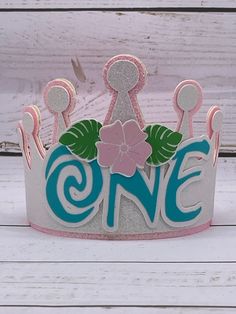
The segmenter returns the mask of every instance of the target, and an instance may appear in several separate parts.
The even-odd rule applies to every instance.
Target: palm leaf
[[[102,126],[102,124],[95,120],[91,119],[92,120],[83,120],[75,124],[71,127],[60,137],[59,142],[64,145],[68,147],[68,148],[73,154],[78,156],[83,159],[89,160],[93,160],[97,155],[96,141],[99,141],[99,131]]]
[[[147,142],[151,145],[152,149],[152,153],[146,162],[150,164],[150,165],[154,165],[158,166],[165,163],[171,159],[174,155],[180,142],[181,142],[182,136],[179,132],[175,132],[171,130],[164,126],[155,124],[157,125],[150,125],[146,127],[144,131],[148,134],[146,141]]]

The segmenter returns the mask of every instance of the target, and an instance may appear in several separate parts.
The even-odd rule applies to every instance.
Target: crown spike
[[[65,79],[56,79],[49,82],[46,86],[44,93],[44,100],[46,105],[48,109],[54,116],[54,123],[53,130],[52,143],[55,144],[58,140],[60,136],[64,131],[70,124],[69,114],[74,110],[76,100],[75,99],[76,94],[75,89],[71,82]]]
[[[211,140],[213,149],[213,164],[215,165],[219,151],[220,145],[220,133],[222,126],[223,118],[223,114],[219,107],[217,106],[212,106],[209,110],[207,116],[207,131],[208,135]]]
[[[137,93],[141,90],[145,83],[146,75],[146,70],[144,66],[138,58],[128,55],[118,55],[118,56],[111,58],[107,63],[104,68],[103,75],[105,83],[108,89],[112,94],[112,98],[110,106],[107,114],[105,118],[104,125],[112,123],[116,120],[119,120],[123,123],[128,120],[133,119],[137,120],[141,128],[145,127],[144,126],[144,122],[141,111],[138,104],[137,99]]]
[[[20,145],[24,154],[24,157],[30,169],[33,167],[35,162],[35,167],[37,167],[37,162],[43,159],[45,155],[45,150],[39,137],[40,116],[40,112],[37,106],[27,106],[24,110],[23,118],[19,125],[18,130],[19,139]]]
[[[202,90],[200,85],[196,81],[190,80],[185,80],[178,85],[175,90],[173,100],[174,108],[177,113],[179,117],[177,128],[178,131],[183,134],[182,141],[193,137],[193,119],[192,121],[193,116],[200,108],[202,104]]]
[[[21,120],[18,124],[17,128],[17,132],[19,143],[19,144],[22,154],[25,166],[29,170],[31,168],[30,161],[30,156],[28,144],[27,138],[25,133],[23,129],[22,121]]]

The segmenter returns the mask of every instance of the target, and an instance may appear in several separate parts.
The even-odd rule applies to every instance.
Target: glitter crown
[[[206,229],[210,225],[213,214],[216,168],[220,142],[220,132],[222,124],[222,113],[216,105],[209,109],[206,120],[206,135],[193,136],[193,116],[202,106],[202,89],[196,81],[188,80],[181,82],[174,91],[173,105],[177,115],[176,129],[172,130],[158,123],[146,124],[142,114],[137,97],[146,82],[146,69],[140,60],[130,55],[119,55],[112,58],[106,63],[103,73],[104,82],[111,95],[109,108],[103,123],[94,119],[80,120],[73,124],[70,123],[70,115],[76,106],[76,93],[72,83],[65,79],[56,79],[48,83],[44,91],[44,102],[54,118],[52,145],[46,152],[39,135],[40,123],[40,110],[35,106],[29,106],[24,109],[22,121],[18,124],[17,130],[24,161],[27,214],[31,226],[43,232],[72,237],[102,239],[148,239],[172,237],[186,235]]]

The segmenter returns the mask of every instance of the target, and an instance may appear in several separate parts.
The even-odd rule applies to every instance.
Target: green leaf
[[[171,130],[164,126],[155,124],[157,125],[150,125],[146,127],[144,131],[148,134],[148,138],[145,140],[151,145],[152,149],[152,153],[148,159],[147,162],[151,165],[160,165],[165,163],[171,159],[174,155],[180,142],[181,142],[182,136],[179,132],[175,132]]]
[[[75,124],[70,128],[60,137],[59,142],[64,145],[68,147],[73,154],[78,156],[83,159],[89,160],[93,160],[97,155],[96,141],[99,141],[99,131],[102,126],[102,124],[95,120],[91,119],[92,120],[83,120]]]

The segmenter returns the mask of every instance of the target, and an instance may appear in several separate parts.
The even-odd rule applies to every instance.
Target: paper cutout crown
[[[83,238],[112,239],[147,239],[171,237],[186,235],[206,229],[210,225],[213,214],[216,167],[220,142],[220,131],[222,123],[222,114],[218,106],[212,106],[207,115],[207,135],[193,137],[192,118],[202,105],[202,92],[199,84],[191,80],[181,82],[175,90],[173,100],[178,119],[176,132],[158,124],[147,125],[143,119],[137,99],[137,94],[144,85],[146,77],[145,67],[137,58],[129,55],[118,55],[107,61],[103,73],[105,84],[112,95],[111,103],[103,124],[93,119],[79,121],[71,126],[69,116],[75,106],[75,90],[71,83],[64,79],[57,79],[48,83],[45,89],[44,98],[48,109],[54,115],[53,144],[46,152],[39,137],[40,113],[36,106],[25,107],[22,119],[17,128],[24,161],[25,173],[27,216],[32,227],[51,234]]]

